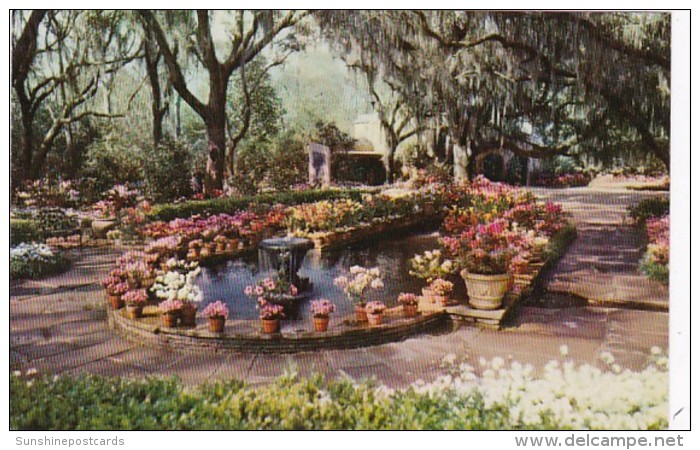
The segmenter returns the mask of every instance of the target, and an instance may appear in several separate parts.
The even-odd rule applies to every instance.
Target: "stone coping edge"
[[[202,348],[243,353],[292,353],[325,349],[349,349],[384,344],[404,340],[415,335],[425,333],[437,333],[451,330],[450,316],[444,312],[420,316],[414,319],[405,319],[373,327],[366,326],[341,330],[336,329],[322,333],[313,332],[265,334],[253,332],[246,334],[215,334],[200,326],[194,329],[170,329],[129,319],[120,311],[109,311],[110,326],[128,338],[141,343],[148,342],[173,348]]]

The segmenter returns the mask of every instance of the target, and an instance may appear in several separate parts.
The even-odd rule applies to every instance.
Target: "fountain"
[[[274,271],[280,279],[287,281],[298,288],[300,298],[306,292],[310,291],[312,286],[308,278],[299,276],[298,272],[303,262],[307,252],[314,246],[308,238],[286,237],[265,239],[259,245],[258,254],[259,266],[261,271]]]

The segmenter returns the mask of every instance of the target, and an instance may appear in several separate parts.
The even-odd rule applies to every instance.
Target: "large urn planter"
[[[116,219],[110,218],[104,219],[94,219],[91,224],[93,235],[97,238],[106,238],[107,232],[115,228],[117,223]]]
[[[490,275],[474,274],[463,270],[460,274],[465,282],[469,299],[469,305],[476,309],[489,310],[495,310],[501,308],[504,296],[509,290],[512,285],[512,275],[507,273],[503,274]]]

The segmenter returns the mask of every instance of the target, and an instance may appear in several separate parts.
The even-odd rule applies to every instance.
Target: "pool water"
[[[311,322],[310,301],[314,299],[327,298],[336,305],[337,311],[334,318],[352,314],[354,306],[348,300],[342,290],[333,284],[333,279],[342,274],[347,274],[351,266],[379,267],[385,285],[383,289],[372,291],[367,300],[380,300],[391,307],[397,304],[398,295],[403,292],[419,294],[425,285],[424,281],[409,275],[409,261],[415,254],[434,249],[439,248],[438,234],[434,232],[387,238],[334,250],[328,250],[321,253],[317,250],[309,250],[299,272],[301,276],[309,277],[313,287],[307,298],[299,301],[297,308],[289,312],[287,320]],[[209,267],[203,267],[198,283],[203,292],[204,300],[202,308],[209,302],[221,300],[229,305],[231,319],[257,319],[256,302],[243,294],[245,286],[253,284],[268,274],[258,271],[257,254]],[[461,283],[453,281],[458,295]]]

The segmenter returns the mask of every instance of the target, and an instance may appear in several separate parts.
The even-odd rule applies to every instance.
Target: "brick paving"
[[[523,307],[513,326],[499,331],[476,328],[458,323],[451,332],[413,337],[401,342],[357,349],[273,355],[259,355],[175,349],[142,345],[123,338],[108,327],[100,281],[119,253],[106,247],[72,251],[74,264],[70,272],[50,278],[12,283],[10,305],[10,358],[12,370],[34,368],[42,372],[72,374],[97,373],[109,376],[138,377],[149,375],[176,376],[191,384],[230,378],[242,379],[253,385],[269,383],[290,368],[305,374],[316,372],[331,377],[374,378],[392,387],[405,386],[420,379],[428,381],[445,372],[441,362],[446,355],[455,354],[458,362],[466,361],[478,368],[480,358],[505,357],[542,367],[548,360],[559,357],[559,346],[568,345],[570,358],[577,362],[597,363],[600,351],[610,350],[623,367],[638,369],[644,366],[651,346],[668,349],[668,289],[639,275],[635,268],[644,246],[638,231],[623,220],[626,206],[652,194],[638,192],[578,188],[561,190],[536,189],[537,195],[562,203],[579,228],[579,237],[546,278],[544,294],[529,306]],[[589,301],[558,303],[562,293],[570,293]]]

